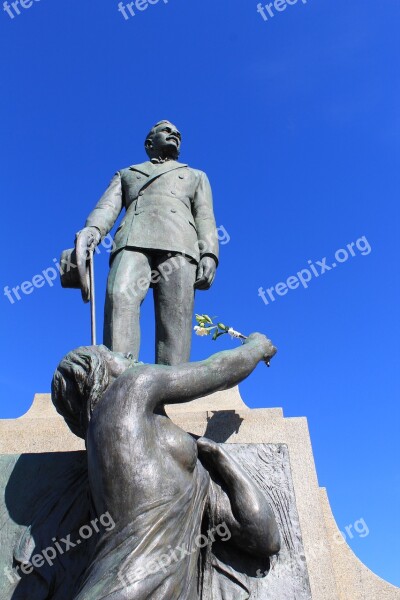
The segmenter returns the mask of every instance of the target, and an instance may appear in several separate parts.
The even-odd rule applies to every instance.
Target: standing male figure
[[[137,360],[140,346],[140,307],[150,287],[153,287],[156,322],[156,363],[172,365],[189,362],[192,333],[192,320],[195,289],[208,289],[214,280],[218,259],[218,239],[213,209],[211,188],[206,174],[177,161],[181,143],[181,135],[175,126],[167,121],[161,121],[152,128],[145,141],[145,148],[150,160],[118,171],[98,203],[87,219],[85,227],[79,234],[80,248],[91,249],[111,230],[123,207],[126,213],[115,235],[107,286],[104,322],[104,344],[114,352],[131,353]]]

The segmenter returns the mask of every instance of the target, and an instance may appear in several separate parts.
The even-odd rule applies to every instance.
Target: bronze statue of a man
[[[104,344],[115,352],[131,353],[137,360],[140,346],[140,307],[150,287],[153,287],[156,322],[156,363],[173,365],[188,362],[190,355],[193,306],[195,289],[208,289],[214,280],[218,259],[218,239],[213,209],[211,188],[206,174],[178,161],[181,143],[181,134],[175,126],[167,121],[161,121],[152,128],[145,141],[145,148],[150,160],[118,171],[100,200],[87,219],[85,227],[79,234],[80,248],[91,249],[112,229],[122,209],[127,211],[115,235],[106,295],[104,325]]]

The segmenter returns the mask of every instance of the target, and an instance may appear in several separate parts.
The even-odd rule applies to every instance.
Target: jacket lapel
[[[138,171],[147,176],[147,179],[143,181],[143,183],[138,191],[140,192],[143,188],[148,186],[154,180],[164,174],[171,171],[182,168],[185,168],[189,165],[173,161],[168,161],[164,163],[160,164],[154,164],[149,161],[129,167],[131,170]]]
[[[149,177],[152,172],[153,165],[150,161],[146,161],[146,162],[135,165],[130,166],[129,169],[135,171],[137,171]]]

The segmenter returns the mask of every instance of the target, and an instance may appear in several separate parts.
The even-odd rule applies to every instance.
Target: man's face
[[[152,148],[152,153],[157,156],[169,156],[178,157],[181,143],[181,135],[177,127],[170,123],[164,123],[157,126],[151,138]]]

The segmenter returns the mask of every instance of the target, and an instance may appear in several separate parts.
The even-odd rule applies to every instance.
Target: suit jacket
[[[112,255],[127,246],[140,248],[183,253],[197,261],[205,254],[212,255],[218,263],[218,240],[214,215],[211,188],[206,174],[176,161],[169,161],[158,165],[148,161],[118,171],[98,203],[87,219],[86,226],[93,226],[99,229],[103,237],[109,233],[122,209],[126,208],[126,213],[115,235]]]

